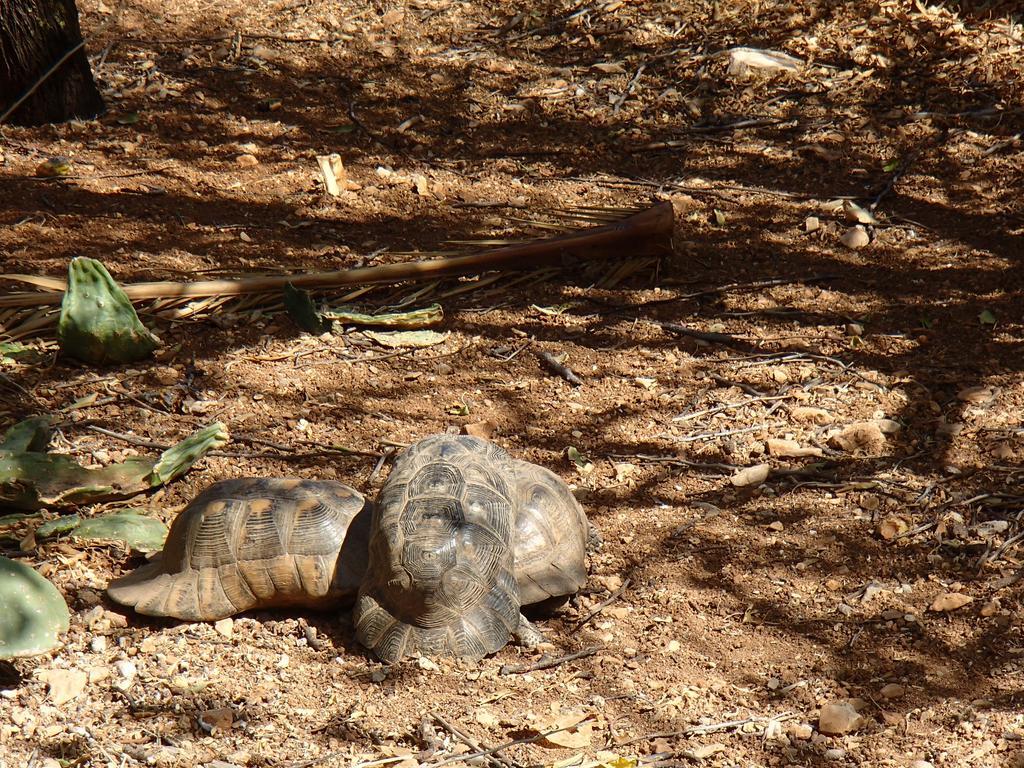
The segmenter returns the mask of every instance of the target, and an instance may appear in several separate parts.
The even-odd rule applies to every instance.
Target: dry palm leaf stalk
[[[588,260],[625,254],[632,256],[665,250],[672,234],[674,219],[671,203],[661,203],[642,210],[590,208],[558,211],[563,217],[603,223],[599,226],[546,238],[501,246],[468,254],[328,272],[243,277],[190,282],[158,281],[122,285],[124,292],[134,302],[152,302],[148,312],[176,320],[197,314],[197,306],[206,314],[242,297],[244,305],[251,308],[272,293],[277,299],[289,282],[297,288],[318,289],[427,281],[494,271],[517,271],[532,267],[558,267],[567,259]],[[62,301],[66,285],[64,280],[52,277],[16,274],[0,275],[0,279],[30,284],[43,290],[0,294],[0,338],[15,339],[41,334],[54,326],[57,316],[56,307]],[[549,223],[542,223],[545,228],[565,229]]]

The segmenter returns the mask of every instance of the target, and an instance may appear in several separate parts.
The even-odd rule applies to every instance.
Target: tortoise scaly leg
[[[512,632],[512,636],[518,644],[526,648],[534,648],[547,641],[542,632],[535,627],[524,615],[520,614],[519,624]]]

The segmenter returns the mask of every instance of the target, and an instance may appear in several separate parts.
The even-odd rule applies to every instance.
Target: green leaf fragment
[[[71,514],[50,520],[43,523],[36,528],[34,533],[37,539],[44,539],[59,535],[68,533],[76,529],[82,522],[81,516],[77,514]]]
[[[52,420],[46,416],[37,416],[22,421],[7,430],[0,444],[0,450],[19,452],[33,451],[35,452],[44,451],[49,442],[52,435]]]
[[[93,364],[119,363],[139,360],[147,356],[161,343],[140,321],[129,299],[100,262],[89,258],[79,257],[72,260],[69,266],[67,288],[63,299],[57,334],[59,346],[62,354]]]
[[[38,518],[41,515],[30,513],[15,513],[7,515],[0,516],[0,529],[2,529],[15,526],[26,521]]]
[[[433,346],[444,342],[449,334],[426,330],[420,331],[391,331],[387,332],[363,331],[364,335],[380,345],[389,348],[421,348]]]
[[[566,457],[583,472],[587,472],[593,469],[593,463],[576,448],[571,446],[566,449]]]
[[[323,318],[349,325],[378,327],[415,329],[440,324],[444,318],[443,310],[440,304],[435,303],[429,306],[404,312],[385,313],[374,315],[359,312],[352,308],[341,307],[336,309],[330,309],[323,312]]]
[[[59,635],[68,630],[70,617],[66,603],[56,587],[27,565],[0,556],[0,605],[4,606],[0,614],[0,660],[37,655],[48,651],[60,644]]]
[[[997,319],[991,311],[986,309],[979,313],[978,318],[979,322],[984,325],[996,325]]]
[[[85,539],[117,540],[125,542],[131,549],[142,552],[152,552],[162,548],[169,529],[160,520],[128,510],[120,511],[83,520],[73,533],[76,538]]]
[[[318,335],[330,329],[330,322],[324,320],[323,316],[318,312],[310,295],[307,291],[296,288],[290,283],[284,287],[284,305],[291,319],[305,332]]]
[[[564,304],[548,307],[531,304],[531,308],[547,316],[560,316],[573,306],[570,304]]]
[[[8,360],[16,360],[23,357],[27,357],[36,354],[32,348],[18,342],[2,342],[0,345],[0,362]]]
[[[894,159],[884,164],[883,168],[885,172],[892,172],[896,170],[900,167],[900,163],[899,159]]]
[[[163,452],[148,477],[148,482],[152,488],[168,482],[181,475],[208,452],[221,447],[229,441],[229,434],[225,425],[220,422],[216,422],[197,431],[181,442]]]

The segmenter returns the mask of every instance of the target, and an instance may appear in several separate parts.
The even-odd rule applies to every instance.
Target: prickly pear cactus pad
[[[142,552],[153,552],[162,548],[169,529],[158,519],[134,512],[125,510],[82,520],[72,533],[74,537],[82,539],[117,540],[125,542],[131,549]]]
[[[129,299],[100,262],[89,258],[79,257],[72,260],[69,266],[67,285],[62,305],[57,334],[61,353],[88,363],[99,364],[130,362],[145,358],[161,343],[140,321]]]
[[[69,611],[63,598],[53,585],[28,566],[0,556],[0,660],[41,654],[59,645],[59,634],[69,629]]]
[[[22,421],[9,428],[0,441],[0,450],[13,452],[40,451],[45,451],[52,434],[52,423],[50,418],[46,416],[36,416]]]
[[[34,510],[43,507],[53,508],[133,496],[169,482],[181,475],[209,451],[221,447],[229,438],[223,423],[217,422],[197,431],[181,442],[165,450],[159,458],[133,456],[120,463],[96,469],[84,468],[66,455],[29,451],[0,450],[0,505],[18,509]]]

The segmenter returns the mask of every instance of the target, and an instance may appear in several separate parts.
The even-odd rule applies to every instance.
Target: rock
[[[810,216],[805,219],[804,228],[806,233],[812,233],[820,229],[821,226],[819,218],[815,216]]]
[[[107,637],[100,635],[93,638],[90,643],[90,648],[93,653],[103,653],[107,647]]]
[[[909,764],[908,768],[934,768],[934,764],[932,762],[925,760],[916,760]]]
[[[821,708],[819,715],[819,723],[818,728],[821,733],[829,735],[841,735],[849,733],[859,728],[864,720],[854,707],[848,701],[837,701],[828,703]]]
[[[960,390],[957,394],[957,398],[964,402],[977,405],[990,403],[995,399],[997,392],[992,387],[982,386],[972,386]]]
[[[488,439],[498,432],[498,425],[494,422],[490,420],[486,420],[478,422],[465,424],[462,429],[463,434],[484,439]]]
[[[812,738],[813,734],[813,727],[808,723],[794,723],[789,727],[788,731],[791,737],[798,740],[808,740]]]
[[[849,323],[844,326],[844,334],[851,337],[862,337],[864,333],[864,326],[859,323]]]
[[[730,481],[734,486],[741,487],[760,484],[766,480],[769,474],[770,469],[768,464],[759,464],[741,470],[731,477]]]
[[[685,751],[682,754],[691,760],[699,762],[725,751],[727,749],[725,745],[718,743],[713,743],[705,745],[701,745]]]
[[[815,447],[805,447],[793,440],[772,438],[768,438],[766,442],[767,450],[770,455],[786,457],[801,457],[812,456],[819,457],[823,455],[822,449]]]
[[[935,612],[948,612],[956,610],[967,605],[973,601],[974,597],[961,593],[947,592],[937,597],[930,606],[929,610]]]
[[[808,406],[795,406],[790,409],[789,414],[795,421],[812,423],[818,425],[826,425],[832,423],[834,420],[833,416],[825,409]]]
[[[888,516],[879,524],[879,533],[882,538],[888,541],[896,538],[906,533],[909,529],[909,523],[903,518],[899,516]]]
[[[887,439],[876,422],[859,422],[850,425],[830,438],[830,442],[834,447],[850,453],[858,452],[870,455],[877,455],[883,451]]]
[[[216,632],[226,638],[230,638],[233,633],[233,619],[229,617],[215,622],[214,624],[214,628]]]
[[[882,433],[888,435],[898,433],[902,428],[902,424],[900,422],[886,418],[880,418],[875,420],[875,421]]]
[[[879,225],[880,223],[876,216],[870,210],[863,207],[850,200],[843,201],[843,210],[846,217],[849,222],[857,224],[870,225]]]
[[[999,612],[1001,605],[998,598],[993,598],[985,603],[980,610],[980,615],[987,618],[993,616]]]
[[[235,159],[236,164],[242,167],[254,167],[259,165],[259,160],[255,155],[246,153],[237,156]]]
[[[120,679],[114,683],[116,688],[123,691],[127,691],[132,685],[137,674],[137,668],[135,664],[128,660],[123,659],[118,661],[114,664],[114,668]]]
[[[851,249],[859,249],[869,244],[870,238],[865,228],[861,225],[856,225],[847,230],[840,238],[840,243],[844,246]]]
[[[837,761],[845,759],[847,753],[845,749],[839,748],[831,748],[825,751],[824,756],[828,759]]]
[[[891,683],[882,687],[879,692],[880,696],[886,699],[895,699],[903,697],[905,693],[905,686],[895,683]]]

